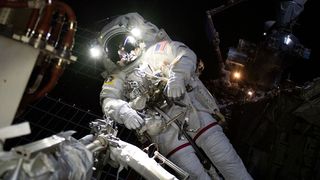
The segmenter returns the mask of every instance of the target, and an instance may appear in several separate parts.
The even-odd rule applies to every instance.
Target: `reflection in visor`
[[[138,47],[138,45],[135,38],[131,36],[127,36],[126,34],[121,34],[111,38],[107,43],[106,46],[106,50],[109,58],[115,63],[121,66],[124,66],[134,61],[138,56],[136,50]]]
[[[118,52],[120,59],[121,60],[117,62],[120,66],[124,66],[130,63],[131,62],[133,62],[137,57],[135,50],[136,49],[132,49],[129,53],[124,49],[126,48],[122,47],[121,48]]]

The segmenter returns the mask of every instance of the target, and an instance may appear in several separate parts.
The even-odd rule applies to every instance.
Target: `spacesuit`
[[[248,172],[219,125],[212,115],[219,110],[212,95],[208,91],[196,75],[196,54],[183,43],[170,40],[168,36],[158,36],[162,31],[153,26],[154,37],[144,41],[143,34],[150,34],[151,31],[141,33],[141,37],[134,37],[129,30],[135,27],[131,23],[116,25],[112,26],[108,25],[104,28],[100,37],[100,43],[103,47],[107,56],[105,60],[113,64],[114,69],[104,83],[100,95],[103,112],[119,123],[124,125],[129,129],[136,130],[141,133],[146,133],[151,140],[158,145],[160,152],[165,155],[172,161],[190,174],[190,179],[211,179],[202,165],[189,141],[181,133],[180,124],[193,140],[206,154],[221,173],[225,179],[252,179]],[[143,18],[134,12],[123,16],[129,23],[131,18]],[[146,26],[146,21],[140,21],[144,23],[135,25],[142,27]],[[124,22],[118,18],[117,22]]]

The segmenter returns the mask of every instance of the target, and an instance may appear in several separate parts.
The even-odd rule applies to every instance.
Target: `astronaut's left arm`
[[[191,76],[195,74],[197,59],[196,54],[189,48],[184,44],[179,42],[174,41],[170,43],[171,51],[172,54],[175,58],[170,62],[169,79],[167,85],[167,96],[170,98],[174,98],[172,99],[178,98],[183,95],[186,91],[185,86],[189,80],[190,80]]]

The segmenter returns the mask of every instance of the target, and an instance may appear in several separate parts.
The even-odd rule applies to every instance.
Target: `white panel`
[[[39,53],[39,50],[32,47],[27,44],[22,43],[2,36],[0,36],[0,128],[2,127],[9,126],[13,120],[17,109],[23,94],[37,58]]]

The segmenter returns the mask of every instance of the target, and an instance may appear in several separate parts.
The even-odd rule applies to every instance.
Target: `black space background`
[[[73,129],[78,131],[80,137],[89,132],[88,126],[89,122],[102,115],[101,108],[99,102],[99,95],[103,81],[103,78],[99,75],[103,70],[101,62],[91,59],[88,54],[90,42],[95,38],[96,33],[108,22],[108,18],[131,12],[137,12],[147,20],[161,28],[165,29],[169,36],[174,40],[180,41],[186,44],[196,53],[198,57],[204,60],[205,66],[205,70],[201,77],[204,81],[216,78],[216,61],[213,56],[212,47],[206,33],[206,11],[217,7],[224,2],[221,0],[212,1],[206,0],[189,1],[139,0],[127,0],[123,1],[119,0],[64,0],[74,11],[77,17],[78,25],[78,29],[75,38],[75,43],[73,54],[78,57],[77,62],[73,63],[67,67],[63,75],[60,79],[57,85],[48,95],[49,98],[37,102],[29,107],[32,111],[15,122],[27,120],[33,123],[32,134],[28,140],[36,140],[56,133],[62,130],[68,130]],[[220,35],[220,46],[222,55],[225,59],[229,47],[236,46],[240,38],[248,40],[257,44],[262,38],[264,22],[275,19],[278,6],[278,0],[248,0],[213,17],[215,27]],[[298,20],[298,24],[294,27],[294,34],[304,46],[311,49],[311,59],[299,62],[293,69],[292,79],[299,83],[310,81],[316,77],[320,77],[319,40],[319,15],[315,0],[309,0],[305,5],[305,9],[300,16]],[[125,131],[123,137],[130,137],[133,139],[123,138],[122,140],[132,143],[134,138],[129,132]],[[43,127],[48,128],[43,131]]]
[[[98,1],[96,0],[66,0],[65,2],[73,8],[77,17],[78,24],[78,28],[75,40],[75,45],[73,53],[78,57],[78,62],[71,65],[66,71],[60,80],[58,85],[50,95],[57,98],[60,98],[70,104],[75,104],[81,108],[89,109],[98,114],[101,114],[99,102],[99,94],[103,79],[99,75],[103,70],[100,62],[91,59],[88,55],[88,48],[96,33],[108,22],[108,18],[131,12],[137,12],[149,21],[161,28],[165,29],[172,39],[183,42],[189,46],[205,63],[205,70],[201,78],[204,80],[215,79],[216,61],[213,57],[212,48],[206,32],[206,11],[217,7],[223,3],[223,1],[174,1],[152,0]],[[218,14],[213,16],[214,24],[220,35],[220,46],[224,59],[230,46],[236,46],[239,38],[246,39],[257,44],[262,37],[264,21],[275,19],[278,6],[278,1],[274,0],[247,0]],[[294,28],[294,34],[304,46],[311,49],[311,59],[301,62],[294,68],[292,78],[299,83],[309,81],[320,75],[319,50],[318,45],[319,33],[316,4],[315,0],[309,0],[305,5],[305,9],[300,16],[297,24]]]

